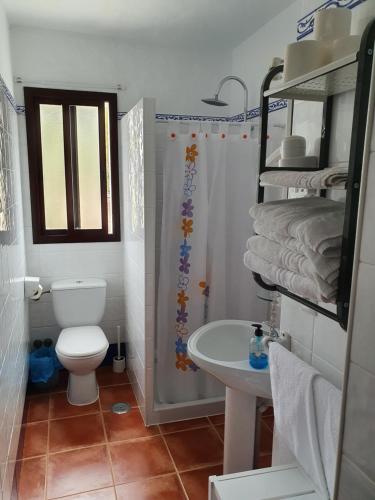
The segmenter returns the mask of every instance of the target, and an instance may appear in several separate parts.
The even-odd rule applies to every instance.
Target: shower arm
[[[248,121],[247,120],[248,100],[248,91],[247,87],[245,83],[240,77],[234,76],[225,76],[219,83],[217,90],[215,94],[215,98],[218,99],[219,94],[224,84],[228,81],[233,80],[238,82],[243,87],[244,93],[244,122]]]

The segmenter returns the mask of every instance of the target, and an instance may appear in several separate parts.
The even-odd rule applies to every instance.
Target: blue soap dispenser
[[[254,324],[251,326],[255,327],[254,335],[252,337],[250,341],[249,358],[250,366],[256,369],[264,369],[268,367],[268,355],[265,351],[265,347],[263,341],[263,333],[261,324]]]

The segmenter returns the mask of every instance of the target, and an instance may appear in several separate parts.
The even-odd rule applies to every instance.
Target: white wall
[[[41,83],[46,86],[91,89],[96,86],[112,87],[119,83],[126,86],[127,90],[118,94],[118,111],[128,111],[142,96],[156,96],[157,111],[168,113],[218,113],[217,108],[208,107],[200,102],[200,97],[213,92],[218,80],[230,67],[229,53],[208,51],[182,51],[135,46],[115,39],[64,32],[13,27],[11,31],[11,44],[14,74],[23,78],[30,85]],[[124,291],[122,273],[122,243],[55,244],[51,245],[33,245],[32,240],[31,219],[25,118],[21,114],[19,121],[24,209],[28,273],[42,278],[44,286],[48,287],[53,280],[74,276],[85,277],[94,276],[104,278],[109,284],[105,314],[102,326],[111,343],[115,340],[116,324],[123,326],[125,317],[123,307]],[[50,296],[43,296],[40,302],[31,305],[31,339],[51,337],[57,339],[59,329],[54,318]],[[17,104],[23,104],[23,90],[21,85],[16,85]]]
[[[17,123],[15,111],[0,85],[0,140],[1,144],[0,173],[0,313],[0,498],[6,500],[10,498],[12,483],[25,395],[27,376],[28,330],[27,305],[24,299],[23,284],[25,273],[25,252],[24,241],[19,157]],[[9,48],[7,23],[1,2],[0,3],[0,75],[10,90],[12,90],[12,77]]]
[[[374,328],[375,318],[374,303],[375,281],[375,227],[374,223],[375,203],[375,126],[373,125],[372,139],[370,147],[368,170],[364,168],[361,191],[364,202],[363,207],[363,222],[362,233],[358,238],[359,254],[358,275],[354,283],[354,296],[355,304],[351,337],[351,348],[348,360],[348,378],[346,387],[345,422],[338,492],[338,499],[343,500],[350,500],[354,498],[371,499],[375,497],[375,468],[373,459],[375,438],[375,343]]]
[[[196,50],[177,50],[173,48],[159,48],[150,46],[132,45],[120,40],[66,32],[17,27],[11,27],[11,47],[15,75],[27,80],[38,82],[61,82],[82,83],[84,88],[86,83],[112,86],[119,83],[126,86],[126,91],[119,93],[119,111],[128,111],[144,96],[156,97],[156,111],[160,113],[211,114],[222,114],[223,110],[208,106],[200,102],[200,98],[213,93],[219,79],[229,72],[231,55],[230,51]],[[23,100],[22,91],[17,88],[17,101],[20,105]]]
[[[126,325],[129,338],[128,363],[128,371],[144,420],[148,425],[153,406],[153,382],[155,310],[155,221],[156,199],[155,158],[155,103],[153,99],[144,98],[126,115],[121,124],[122,162],[123,171],[122,184],[122,192],[125,202],[123,214],[124,250],[124,270]]]

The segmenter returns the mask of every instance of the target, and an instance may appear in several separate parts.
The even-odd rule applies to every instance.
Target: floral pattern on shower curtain
[[[160,403],[184,402],[225,395],[223,385],[213,377],[197,367],[189,357],[187,350],[187,340],[194,331],[209,321],[224,319],[237,311],[227,310],[227,292],[232,290],[227,281],[228,259],[235,260],[236,272],[243,276],[241,251],[233,259],[227,255],[228,242],[227,212],[233,209],[227,205],[227,177],[232,178],[236,167],[235,162],[239,162],[238,168],[246,171],[249,160],[249,145],[239,144],[248,140],[248,133],[233,138],[226,123],[218,125],[190,123],[182,133],[178,124],[171,124],[168,134],[163,171],[163,205],[157,319],[157,378],[156,389]],[[245,206],[244,212],[248,215],[249,197],[242,201]],[[238,284],[237,274],[233,279]],[[244,245],[247,237],[245,232]]]

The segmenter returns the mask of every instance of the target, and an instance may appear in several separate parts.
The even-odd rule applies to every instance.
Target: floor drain
[[[125,414],[130,412],[131,410],[131,406],[127,403],[121,402],[117,402],[112,405],[112,412],[116,414]]]

